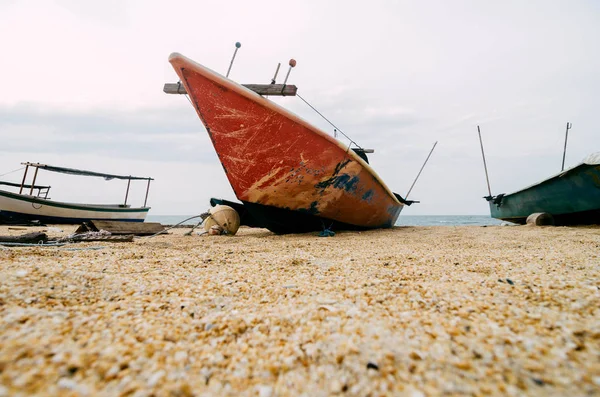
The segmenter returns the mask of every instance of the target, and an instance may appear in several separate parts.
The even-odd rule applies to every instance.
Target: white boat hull
[[[131,208],[126,206],[116,205],[105,205],[79,204],[60,202],[48,200],[33,196],[18,194],[0,190],[0,223],[3,221],[13,222],[18,221],[28,221],[37,220],[44,223],[67,224],[75,224],[91,220],[106,220],[140,222],[144,221],[150,207]]]

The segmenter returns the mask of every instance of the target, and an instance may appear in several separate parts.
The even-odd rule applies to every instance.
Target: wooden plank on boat
[[[178,83],[165,83],[162,91],[168,94],[187,94],[187,92],[185,88],[182,84]]]
[[[111,235],[133,235],[140,236],[151,235],[165,231],[164,228],[160,223],[144,222],[128,222],[118,221],[96,220],[92,220],[83,224],[75,233],[80,233],[88,231],[95,231],[104,230],[111,233]]]
[[[298,88],[294,85],[274,84],[243,84],[243,86],[261,95],[278,96],[295,96]]]
[[[293,85],[275,84],[243,84],[243,86],[261,95],[278,96],[295,96],[297,92],[297,86]],[[187,94],[185,87],[183,85],[176,83],[166,83],[164,86],[163,91],[168,94]]]
[[[48,236],[44,233],[40,232],[32,232],[34,233],[29,233],[18,236],[0,236],[0,243],[26,243],[37,244],[41,242],[45,242],[48,240]]]

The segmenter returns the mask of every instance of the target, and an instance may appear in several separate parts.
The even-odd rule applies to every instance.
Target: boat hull
[[[525,224],[528,216],[533,213],[545,212],[552,215],[556,225],[569,225],[600,224],[600,165],[583,163],[560,174],[527,188],[511,194],[495,197],[488,200],[492,217],[519,224]]]
[[[85,221],[94,220],[107,220],[137,222],[143,222],[150,208],[149,207],[135,208],[112,206],[78,204],[58,202],[0,190],[0,223],[10,223],[34,221],[56,224],[78,224]]]
[[[248,202],[240,203],[233,202],[226,200],[212,198],[210,202],[212,206],[219,205],[226,205],[235,209],[240,216],[240,224],[251,227],[255,227],[266,228],[278,234],[297,233],[301,233],[327,229],[332,230],[366,230],[367,228],[320,217],[300,212]]]
[[[352,151],[325,133],[274,103],[218,74],[178,54],[172,54],[170,59],[208,133],[235,194],[255,219],[260,219],[274,232],[299,232],[322,229],[332,223],[338,228],[386,228],[394,225],[403,205],[379,178],[366,162]]]

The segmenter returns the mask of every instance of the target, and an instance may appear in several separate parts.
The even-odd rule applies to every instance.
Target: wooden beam
[[[295,96],[297,92],[297,88],[295,85],[273,84],[243,84],[243,86],[255,92],[260,95],[277,96]],[[183,85],[176,83],[166,83],[163,88],[163,91],[168,94],[187,94],[187,93]]]
[[[128,179],[127,190],[126,189],[126,194],[124,202],[124,205],[127,205],[128,194],[129,192],[131,179]]]
[[[33,179],[33,183],[32,181],[30,191],[29,195],[32,195],[36,180],[39,168],[37,168],[36,166],[34,175]]]
[[[146,193],[145,197],[144,206],[145,208],[147,204],[147,200],[149,191],[150,183],[152,181],[148,180]]]
[[[22,182],[20,188],[19,194],[22,194],[23,189],[25,185],[26,178],[29,166],[30,165],[26,165],[24,174]]]
[[[243,84],[243,86],[261,95],[280,96],[295,96],[298,88],[294,85],[274,84]]]
[[[164,88],[163,86],[163,91],[168,94],[187,94],[187,92],[184,86],[180,83],[165,83]]]

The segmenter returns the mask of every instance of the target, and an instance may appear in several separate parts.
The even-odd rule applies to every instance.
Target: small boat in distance
[[[169,60],[181,80],[173,89],[165,85],[165,92],[187,94],[206,129],[235,194],[251,217],[253,223],[277,233],[298,233],[328,229],[334,230],[388,228],[393,226],[404,206],[412,203],[391,191],[367,163],[364,149],[347,146],[262,95],[295,95],[295,86],[275,84],[274,78],[271,85],[241,85],[177,53],[172,53]],[[290,60],[290,67],[295,66],[295,60]]]
[[[588,156],[579,164],[542,181],[513,193],[485,197],[489,204],[491,217],[519,224],[525,224],[528,216],[534,213],[547,213],[552,215],[555,225],[573,225],[600,224],[600,151]]]
[[[150,208],[146,206],[150,184],[154,178],[117,175],[54,166],[36,163],[21,163],[26,166],[21,184],[0,181],[0,185],[17,188],[20,192],[14,193],[0,188],[0,223],[10,224],[37,221],[41,223],[62,224],[78,224],[85,221],[94,220],[106,220],[136,222],[143,222]],[[75,175],[101,177],[107,180],[115,179],[128,180],[124,204],[85,204],[53,201],[47,197],[51,186],[35,185],[39,169],[47,171]],[[127,202],[131,180],[147,180],[147,186],[144,207],[132,208]],[[25,184],[29,167],[36,169],[31,184]],[[23,192],[29,189],[28,194]]]

